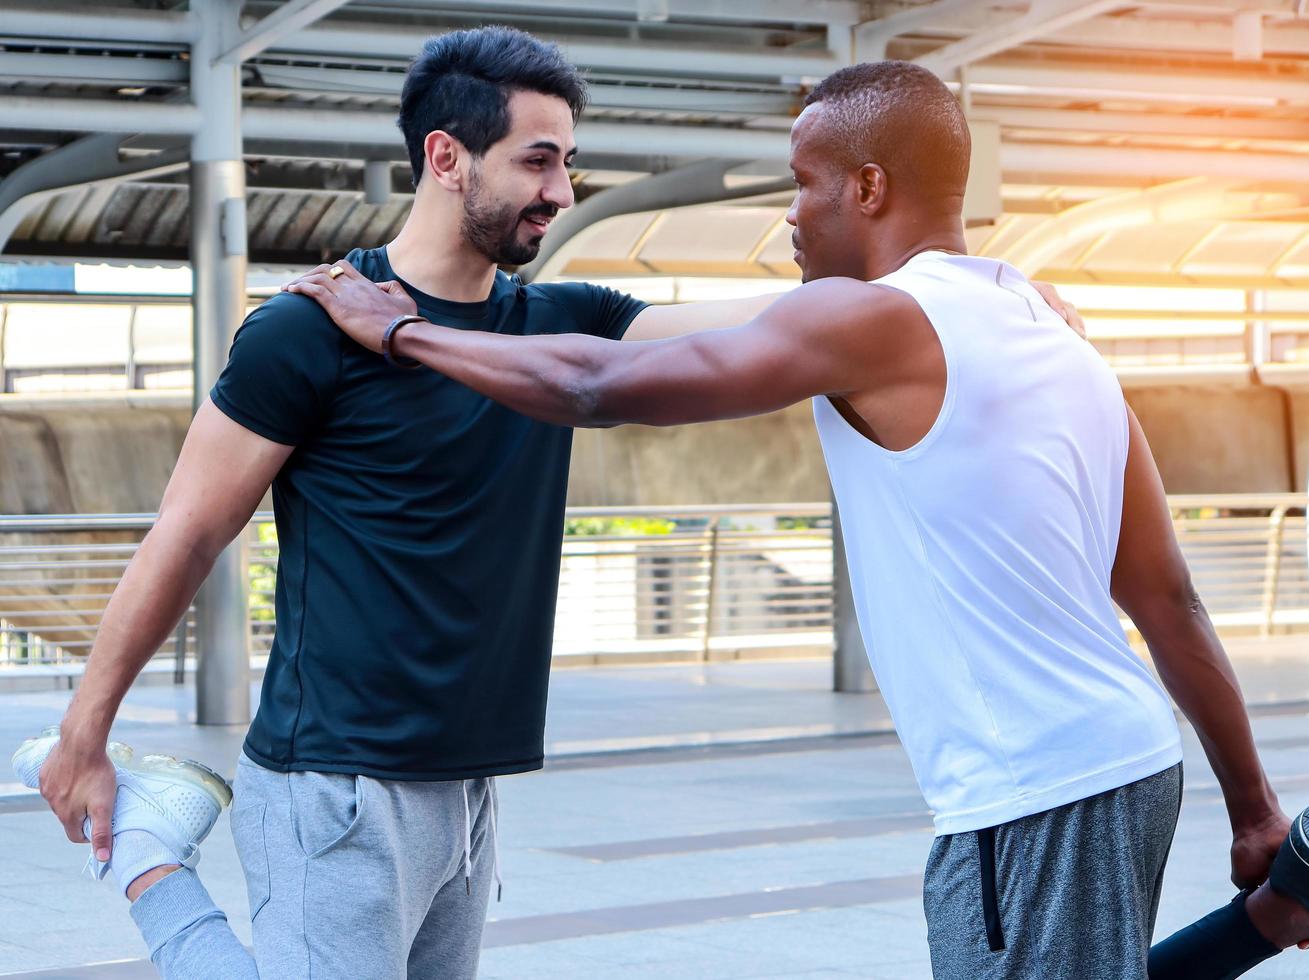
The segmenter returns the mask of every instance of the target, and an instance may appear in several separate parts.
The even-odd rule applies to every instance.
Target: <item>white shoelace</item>
[[[497,887],[497,903],[501,900],[503,889],[503,881],[501,877],[498,847],[498,805],[496,797],[495,778],[490,776],[487,781],[488,785],[488,797],[490,808],[490,827],[493,858],[493,874]]]
[[[503,889],[498,850],[498,831],[497,806],[494,777],[487,777],[487,802],[489,806],[489,815],[491,843],[493,860],[493,876],[497,886],[497,901],[501,900]],[[465,815],[464,834],[464,865],[467,894],[471,895],[472,857],[472,820],[468,789],[468,780],[461,780]]]

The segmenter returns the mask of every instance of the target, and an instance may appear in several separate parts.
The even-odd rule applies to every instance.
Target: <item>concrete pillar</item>
[[[237,36],[239,0],[196,0],[191,8],[198,21],[191,57],[191,90],[204,122],[191,145],[191,257],[193,272],[194,362],[193,404],[198,408],[224,366],[233,335],[244,316],[246,300],[246,236],[244,168],[242,159],[240,65],[215,64],[215,57]],[[197,722],[201,724],[246,724],[250,721],[248,584],[244,533],[222,553],[197,597]]]
[[[365,204],[378,205],[386,203],[390,198],[392,187],[391,161],[385,160],[368,160],[365,165],[364,176]]]
[[[838,692],[871,692],[877,690],[877,684],[869,664],[856,616],[838,509],[834,496],[832,502],[834,639],[833,664],[833,676],[834,690]]]

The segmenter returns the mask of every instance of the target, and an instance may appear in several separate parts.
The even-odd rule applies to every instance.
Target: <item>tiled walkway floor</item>
[[[830,694],[827,664],[800,662],[563,671],[554,680],[549,738],[554,759],[544,772],[502,779],[502,855],[507,881],[503,903],[493,906],[482,962],[482,980],[668,980],[917,978],[929,976],[918,880],[931,838],[930,821],[877,696]],[[83,857],[30,795],[0,797],[0,974],[114,980],[154,976],[123,902],[107,887],[77,876]],[[1188,731],[1187,797],[1166,883],[1160,936],[1228,899],[1226,816],[1202,755]],[[1309,691],[1309,660],[1279,650],[1276,656],[1241,658],[1251,701],[1285,700],[1285,707],[1259,709],[1255,727],[1287,810],[1309,805],[1309,710],[1300,701]],[[174,746],[231,770],[240,733],[198,729],[187,722],[190,691],[147,687],[133,694],[118,735],[151,750]],[[249,940],[244,890],[225,819],[208,842],[200,872],[244,939]],[[15,694],[0,698],[0,738],[10,742],[57,715],[67,695]],[[1309,954],[1291,953],[1271,962],[1251,977],[1309,976]]]

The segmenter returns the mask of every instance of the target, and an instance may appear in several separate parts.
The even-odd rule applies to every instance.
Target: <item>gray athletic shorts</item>
[[[924,902],[934,978],[968,980],[1054,980],[1144,980],[1164,870],[1180,807],[1182,772],[1181,765],[1099,795],[987,829],[938,837],[930,852],[924,880]]]

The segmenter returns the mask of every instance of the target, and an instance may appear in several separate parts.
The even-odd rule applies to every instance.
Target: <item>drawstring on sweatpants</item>
[[[471,840],[472,826],[468,792],[468,780],[461,780],[465,818],[464,862],[466,885],[466,893],[471,896]]]
[[[488,785],[488,796],[490,808],[490,828],[493,858],[493,874],[497,887],[497,903],[501,900],[503,888],[503,882],[501,877],[498,850],[498,834],[497,803],[494,777],[489,777],[487,781]]]
[[[489,806],[489,824],[493,861],[493,876],[497,886],[497,901],[502,900],[503,882],[501,876],[498,851],[498,831],[497,808],[494,777],[487,777],[487,802]],[[471,896],[472,850],[472,820],[468,789],[468,780],[461,780],[462,787],[465,817],[464,838],[464,863],[466,886],[466,893]]]

